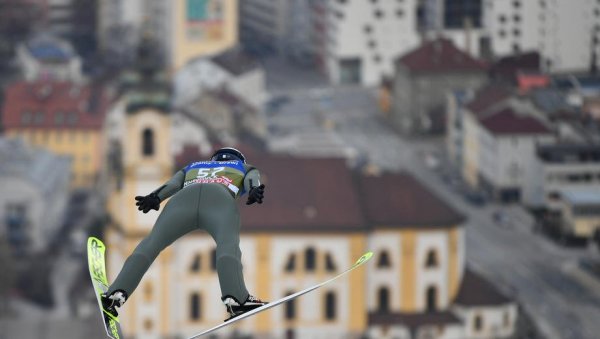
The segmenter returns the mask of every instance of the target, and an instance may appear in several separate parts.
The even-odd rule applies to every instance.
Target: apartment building
[[[599,32],[596,28],[600,23],[600,4],[592,0],[559,1],[547,0],[531,1],[519,0],[485,0],[484,11],[484,25],[488,33],[493,53],[497,56],[501,56],[534,50],[539,51],[543,59],[542,66],[549,72],[567,72],[588,70],[598,52],[598,36]]]
[[[392,77],[394,70],[394,61],[401,55],[417,46],[419,39],[416,27],[415,0],[397,1],[359,1],[338,0],[328,2],[325,7],[319,7],[325,11],[327,40],[322,49],[317,51],[318,57],[323,60],[324,71],[332,84],[359,84],[371,86],[379,84],[384,77]]]

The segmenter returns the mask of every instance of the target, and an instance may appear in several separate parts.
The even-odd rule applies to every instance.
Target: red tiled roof
[[[434,227],[454,227],[463,221],[464,217],[426,188],[411,175],[403,173],[401,174],[385,174],[381,176],[362,177],[359,184],[362,194],[366,217],[376,227],[413,227],[417,226]]]
[[[439,39],[426,42],[416,49],[402,56],[398,61],[414,72],[445,72],[468,71],[479,71],[484,72],[487,68],[487,64],[480,60],[474,58],[455,47],[451,41],[447,39]]]
[[[462,222],[464,218],[408,174],[387,174],[380,177],[361,177],[357,181],[343,159],[321,158],[297,158],[281,155],[269,155],[255,149],[240,147],[248,162],[260,169],[262,181],[266,185],[265,196],[265,203],[261,205],[245,206],[245,198],[239,200],[242,217],[242,230],[246,232],[264,231],[269,232],[340,232],[366,231],[369,225],[380,227],[452,227]],[[198,148],[189,146],[177,158],[177,168],[181,168],[190,162],[206,158],[198,154]]]
[[[352,173],[343,159],[308,159],[271,155],[261,155],[247,160],[260,170],[262,182],[266,185],[264,205],[241,206],[242,231],[273,231],[277,232],[312,231],[322,232],[335,231],[365,231],[365,221],[361,211],[359,198],[352,179]]]
[[[29,82],[20,81],[8,86],[5,93],[5,100],[2,109],[2,124],[5,129],[20,128],[73,129],[98,129],[102,127],[108,106],[108,99],[106,94],[101,88],[88,85],[78,85],[68,82],[51,82],[47,81]]]
[[[511,94],[509,90],[504,87],[496,85],[490,85],[485,87],[484,87],[477,92],[476,95],[466,106],[469,110],[477,115],[481,113],[491,106],[504,100],[510,97]]]
[[[462,280],[459,292],[454,302],[459,305],[472,306],[493,306],[511,303],[511,299],[501,293],[494,285],[484,278],[470,269],[466,269],[465,274]]]
[[[546,126],[536,119],[530,116],[516,114],[516,112],[509,108],[505,108],[505,109],[485,117],[482,117],[480,121],[481,125],[494,134],[547,134],[551,132]]]

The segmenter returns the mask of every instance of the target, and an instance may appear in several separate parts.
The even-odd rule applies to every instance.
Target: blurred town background
[[[241,206],[244,273],[250,292],[265,300],[275,300],[340,273],[369,249],[376,255],[368,265],[328,286],[218,332],[211,338],[598,338],[600,327],[600,0],[0,0],[0,338],[105,338],[86,263],[85,243],[88,235],[102,236],[108,247],[108,271],[112,280],[127,256],[150,229],[159,213],[138,214],[132,197],[148,194],[189,162],[208,158],[220,146],[237,146],[261,170],[266,188],[264,205]],[[221,322],[225,318],[214,263],[214,241],[204,233],[196,231],[162,252],[120,314],[127,338],[185,338]]]

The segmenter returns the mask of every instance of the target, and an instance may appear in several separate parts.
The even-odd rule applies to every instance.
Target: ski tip
[[[369,260],[373,256],[373,252],[370,251],[364,254],[356,261],[355,266],[360,265]]]

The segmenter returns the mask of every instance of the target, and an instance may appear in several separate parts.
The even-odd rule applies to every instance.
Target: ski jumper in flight
[[[158,217],[151,231],[139,244],[125,262],[119,274],[106,293],[101,296],[104,309],[112,314],[117,315],[116,307],[121,307],[133,293],[143,276],[160,252],[179,238],[192,231],[199,229],[207,231],[216,242],[216,266],[223,302],[231,318],[266,304],[248,293],[244,282],[239,244],[240,240],[240,217],[236,200],[248,191],[247,204],[262,203],[265,185],[260,183],[260,173],[256,168],[247,164],[242,153],[234,148],[226,147],[216,151],[209,161],[201,161],[192,163],[176,173],[169,181],[148,195],[135,197],[138,209],[146,214],[150,209],[158,210],[161,202],[171,197]]]

